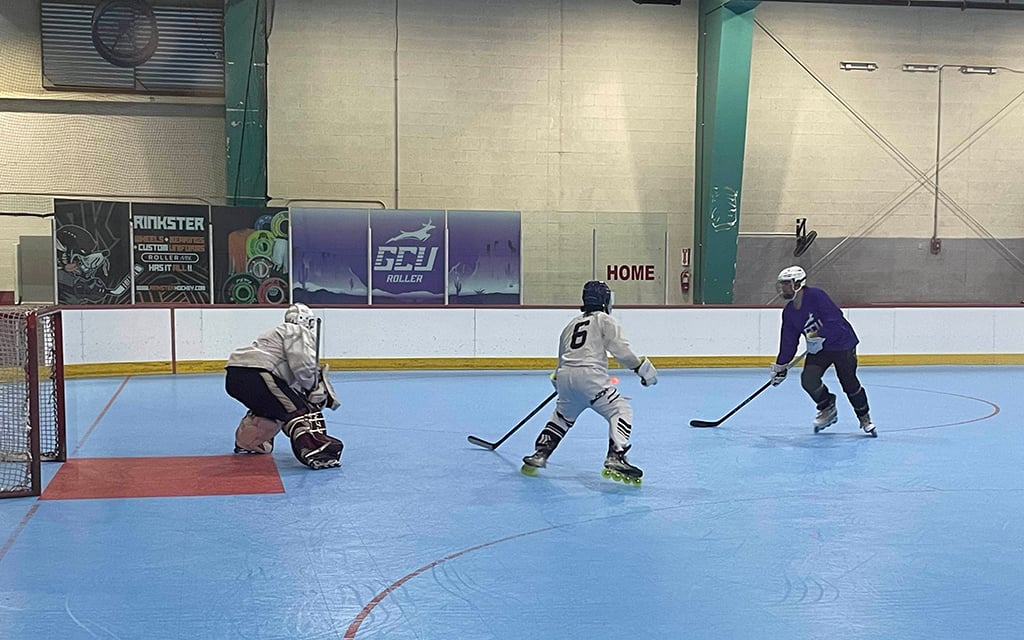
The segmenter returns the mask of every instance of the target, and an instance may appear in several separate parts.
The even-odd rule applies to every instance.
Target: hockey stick
[[[316,318],[316,326],[315,337],[317,360],[318,366],[320,362],[321,352],[321,328],[322,318]]]
[[[503,436],[495,442],[491,443],[470,434],[467,438],[470,443],[493,451],[511,436],[547,405],[557,396],[557,392],[552,392],[549,396]]]
[[[752,394],[725,415],[716,421],[690,420],[690,426],[700,428],[717,427],[745,406],[772,385],[772,379],[770,379],[759,388]],[[806,356],[806,352],[801,354],[787,365],[787,371],[801,361]]]

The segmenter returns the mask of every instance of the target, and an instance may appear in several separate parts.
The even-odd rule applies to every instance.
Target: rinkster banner
[[[445,236],[444,211],[416,210],[373,210],[370,215],[371,235],[370,251],[372,258],[372,304],[443,304],[445,287]]]
[[[131,233],[129,223],[129,202],[119,202],[65,200],[55,200],[54,206],[57,303],[64,305],[102,304],[107,305],[131,303]]]
[[[135,301],[139,303],[173,303],[206,304],[211,303],[211,285],[209,239],[209,210],[208,206],[146,203],[134,203],[131,208],[132,216],[135,279]]]

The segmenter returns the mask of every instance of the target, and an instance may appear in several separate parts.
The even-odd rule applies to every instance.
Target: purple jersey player
[[[807,273],[800,266],[792,266],[780,271],[777,280],[777,290],[788,302],[783,310],[779,353],[771,368],[773,385],[778,385],[785,379],[789,363],[795,356],[801,334],[805,337],[807,354],[801,376],[802,387],[815,402],[818,412],[813,423],[815,434],[837,422],[836,395],[830,392],[822,380],[825,370],[834,365],[839,382],[858,418],[860,426],[868,436],[878,437],[870,416],[867,395],[857,376],[857,360],[856,347],[859,341],[853,328],[843,315],[842,311],[823,289],[805,286]]]

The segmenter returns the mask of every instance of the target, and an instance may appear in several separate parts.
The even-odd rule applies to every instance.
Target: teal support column
[[[701,0],[699,21],[694,239],[694,284],[693,299],[694,303],[727,304],[733,301],[740,213],[742,200],[742,183],[749,82],[755,8],[759,2],[743,1]]]
[[[267,97],[266,74],[267,69],[266,0],[226,0],[224,14],[225,103],[226,161],[226,193],[229,206],[265,206],[267,199]]]

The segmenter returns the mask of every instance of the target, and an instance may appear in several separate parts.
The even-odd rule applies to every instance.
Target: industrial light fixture
[[[632,0],[637,4],[642,5],[646,4],[661,5],[680,5],[682,0]]]
[[[935,64],[928,64],[906,63],[902,67],[903,72],[935,73],[939,71],[939,65]]]
[[[996,67],[988,66],[966,65],[959,68],[960,72],[966,74],[975,74],[994,75],[997,71]]]
[[[878,64],[871,62],[841,61],[839,64],[841,69],[845,71],[874,71],[878,69]]]

